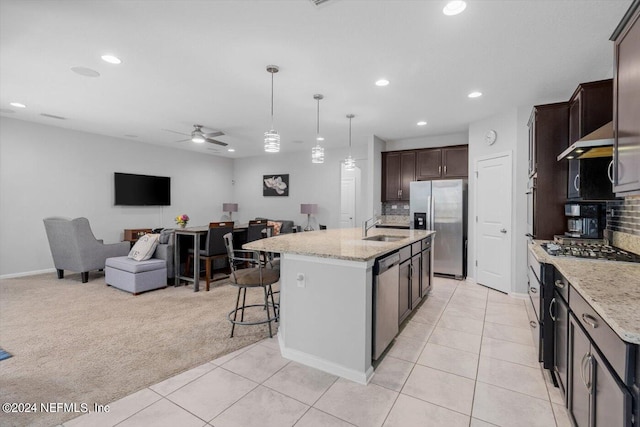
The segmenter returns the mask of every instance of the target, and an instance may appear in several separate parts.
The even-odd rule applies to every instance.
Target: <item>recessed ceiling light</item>
[[[386,79],[380,79],[375,82],[376,86],[381,86],[379,87],[387,86],[389,83],[390,82]]]
[[[570,160],[575,158],[573,157],[575,156],[568,156],[566,158]]]
[[[26,108],[26,105],[18,102],[11,102],[10,105],[17,108]]]
[[[117,57],[113,55],[107,54],[103,55],[101,57],[102,60],[108,63],[115,64],[121,64],[122,61]]]
[[[319,136],[315,139],[318,141],[324,141],[324,137]]]
[[[89,68],[76,66],[77,67],[71,67],[71,70],[76,73],[83,76],[90,77],[99,77],[100,73],[94,70]]]
[[[470,98],[477,98],[483,95],[482,94],[482,93],[478,91],[475,91],[468,94],[469,99]]]
[[[230,149],[229,147],[228,152],[235,152],[235,149],[231,148]]]
[[[466,7],[466,3],[465,1],[457,0],[452,0],[454,1],[449,1],[445,7],[443,9],[443,13],[448,16],[451,16],[459,14],[464,11]]]
[[[421,121],[417,122],[418,127],[419,126],[423,126],[427,125],[427,122],[425,121]]]

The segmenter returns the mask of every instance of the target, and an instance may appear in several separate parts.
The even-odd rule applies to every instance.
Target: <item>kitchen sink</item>
[[[376,236],[371,236],[363,238],[362,240],[374,241],[387,242],[393,242],[401,240],[407,238],[403,236],[383,235],[374,235]]]

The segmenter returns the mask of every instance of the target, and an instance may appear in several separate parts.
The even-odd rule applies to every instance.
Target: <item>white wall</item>
[[[431,136],[427,136],[415,138],[402,139],[393,141],[387,141],[385,151],[407,150],[414,149],[428,148],[445,146],[462,145],[468,144],[469,138],[468,131],[459,133]]]
[[[208,155],[53,127],[2,117],[0,121],[0,218],[4,219],[0,224],[0,277],[54,268],[42,220],[48,216],[88,217],[95,236],[109,243],[122,241],[124,228],[141,228],[174,227],[173,217],[186,212],[191,218],[190,225],[203,225],[222,216],[222,203],[232,200],[232,186],[233,160]],[[167,207],[132,207],[114,206],[113,172],[123,172],[167,176],[171,177],[172,205]]]
[[[367,185],[367,195],[368,203],[363,220],[382,214],[381,192],[382,184],[382,152],[386,150],[386,142],[373,134],[370,139],[367,147],[368,153],[368,164],[371,171]]]
[[[521,122],[525,116],[526,108],[520,109],[513,108],[502,113],[471,124],[469,130],[469,218],[468,241],[468,276],[474,278],[476,257],[475,248],[475,231],[476,227],[475,218],[477,208],[476,203],[483,203],[475,199],[476,188],[475,175],[476,162],[478,158],[511,151],[513,160],[513,169],[512,176],[504,178],[513,181],[512,192],[512,227],[510,231],[512,239],[511,281],[512,285],[511,292],[520,293],[527,293],[526,278],[526,202],[526,196],[528,143],[527,120],[524,121],[524,131]],[[496,130],[498,136],[496,142],[490,146],[486,145],[484,141],[485,133],[490,129]]]
[[[319,222],[331,228],[338,228],[340,223],[341,163],[348,153],[346,149],[325,149],[325,160],[324,164],[312,164],[311,159],[311,150],[291,153],[236,159],[234,165],[234,177],[233,194],[239,206],[238,211],[233,217],[236,221],[245,222],[256,217],[263,217],[274,219],[293,220],[296,225],[306,226],[308,216],[300,213],[300,203],[314,203],[318,205],[318,214],[312,217],[311,222],[312,227],[317,230]],[[263,197],[262,176],[271,174],[289,174],[290,185],[288,197]],[[352,154],[362,174],[362,181],[366,182],[369,176],[366,146],[353,146]],[[364,206],[356,206],[357,212],[362,212]],[[365,204],[367,200],[363,198],[360,203]]]

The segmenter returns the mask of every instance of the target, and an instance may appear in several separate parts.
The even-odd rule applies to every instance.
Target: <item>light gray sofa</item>
[[[126,256],[131,248],[128,242],[123,242],[111,244],[104,244],[102,240],[96,239],[90,228],[89,221],[83,217],[73,219],[58,217],[51,217],[43,220],[57,274],[59,279],[64,278],[64,270],[68,270],[81,273],[82,284],[88,282],[88,271],[105,269],[105,260],[111,257]]]
[[[300,231],[300,226],[295,225],[293,220],[276,220],[258,217],[256,217],[256,220],[261,220],[266,219],[269,221],[278,222],[282,224],[280,229],[280,233],[283,234],[293,233],[295,228],[295,231]]]

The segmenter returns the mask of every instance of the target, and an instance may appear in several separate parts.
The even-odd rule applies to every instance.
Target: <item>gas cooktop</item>
[[[546,243],[542,245],[546,252],[554,256],[561,256],[613,261],[640,262],[640,256],[609,245],[598,243],[580,243],[568,244]]]

